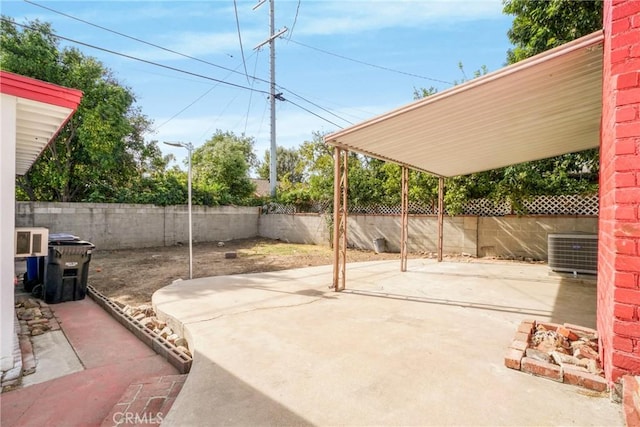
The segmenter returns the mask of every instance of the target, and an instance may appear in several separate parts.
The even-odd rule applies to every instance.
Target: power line
[[[453,85],[454,83],[442,80],[419,75],[398,70],[370,63],[331,52],[315,47],[307,45],[298,41],[289,39],[290,42],[297,44],[301,46],[333,56],[346,60],[368,66],[380,69],[387,71],[401,74],[422,79],[446,84]]]
[[[241,34],[240,29],[239,17],[238,16],[237,1],[233,0],[235,15],[237,30],[242,59],[245,75],[247,79],[247,83],[250,83],[246,65],[246,62],[243,47]]]
[[[106,31],[146,45],[150,46],[193,60],[221,69],[242,75],[243,73],[202,59],[155,44],[102,26],[65,13],[29,0],[23,0],[25,2],[69,18]],[[269,81],[252,76],[253,79],[267,83],[269,83]],[[246,75],[246,68],[245,73]]]
[[[292,26],[289,32],[289,35],[288,40],[292,39],[291,38],[296,25],[300,8],[301,2],[301,0],[298,0],[297,6],[296,8],[296,12]]]
[[[258,89],[254,89],[250,87],[225,81],[211,77],[158,63],[115,51],[90,44],[66,37],[58,35],[52,32],[51,33],[52,36],[62,40],[65,40],[70,42],[123,57],[148,64],[193,76],[220,83],[226,85],[238,88],[261,93],[269,95],[269,92]],[[38,29],[27,25],[16,23],[6,18],[2,17],[1,19],[24,28],[30,29],[34,31],[38,31]]]
[[[190,59],[228,71],[232,73],[243,74],[235,70],[195,57],[137,38],[85,20],[43,5],[37,3],[30,0],[22,0],[27,3],[48,10],[52,12],[103,30],[138,42],[150,46]],[[288,89],[283,88],[293,95],[316,107],[328,112],[327,110]],[[269,80],[263,79],[255,76],[255,69],[254,74],[251,79],[270,84]],[[299,0],[296,12],[296,17],[293,25],[295,26],[301,1]],[[248,76],[244,54],[243,55],[243,64],[245,64],[245,71],[244,75]],[[346,122],[351,123],[343,118],[335,116]],[[265,91],[256,90],[257,92],[266,93]],[[299,42],[293,41],[295,43],[300,44]],[[74,41],[69,39],[69,41],[76,42]],[[93,47],[91,45],[86,46]],[[199,76],[194,74],[192,75]]]
[[[331,124],[335,126],[340,129],[343,129],[343,127],[311,111],[290,100],[285,99],[285,101],[313,115],[318,118]]]
[[[290,93],[300,99],[324,111],[341,120],[342,120],[351,125],[353,125],[353,123],[346,119],[323,107],[289,90],[282,86],[278,85],[277,85],[279,88],[284,90]]]

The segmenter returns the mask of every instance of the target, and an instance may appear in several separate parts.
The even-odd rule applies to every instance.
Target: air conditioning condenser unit
[[[559,233],[548,235],[548,266],[554,271],[576,273],[597,274],[598,241],[597,234],[583,233]]]

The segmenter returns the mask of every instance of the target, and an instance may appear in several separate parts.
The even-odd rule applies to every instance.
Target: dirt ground
[[[165,247],[108,251],[96,250],[92,255],[88,279],[88,283],[106,296],[120,303],[134,306],[150,302],[153,292],[172,283],[177,278],[188,279],[189,253],[188,246]],[[216,243],[198,243],[193,246],[193,278],[249,273],[266,272],[297,268],[333,264],[333,250],[327,246],[322,246],[286,243],[279,241],[260,238],[224,242],[224,246],[220,246]],[[376,254],[371,251],[348,249],[347,262],[395,259],[399,260],[400,255],[396,253],[386,253]],[[237,259],[225,259],[225,252],[237,252]],[[419,257],[417,253],[409,257]]]

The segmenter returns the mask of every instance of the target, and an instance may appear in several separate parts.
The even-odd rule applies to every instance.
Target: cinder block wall
[[[548,260],[547,243],[548,234],[558,233],[577,232],[597,233],[598,227],[598,218],[585,216],[506,216],[502,217],[478,217],[478,256],[529,257],[542,260]]]
[[[601,354],[607,379],[613,383],[626,373],[640,374],[640,107],[640,0],[618,0],[604,2],[603,110],[602,117],[600,159],[600,204],[598,282],[598,326]]]
[[[384,215],[350,215],[348,219],[347,232],[348,246],[356,248],[374,250],[374,245],[373,241],[378,238],[385,238],[387,250],[391,252],[400,252],[400,244],[401,222],[400,216]],[[477,255],[477,217],[457,216],[457,217],[444,217],[443,232],[444,236],[443,247],[443,253],[466,253],[473,256]],[[408,248],[410,252],[437,252],[437,217],[420,215],[416,216],[411,215],[409,219],[409,233]]]
[[[68,232],[93,243],[100,249],[114,249],[165,246],[188,242],[188,206],[171,206],[163,207],[150,205],[82,203],[16,202],[16,227],[40,226],[49,228],[51,233]],[[250,207],[212,207],[192,206],[193,237],[195,242],[203,242],[255,237],[258,233],[259,208]]]
[[[323,245],[329,245],[331,239],[328,220],[331,220],[327,216],[319,214],[297,214],[293,215],[277,214],[268,214],[264,215],[260,215],[259,224],[258,235],[262,237],[281,240],[286,242],[297,243]]]

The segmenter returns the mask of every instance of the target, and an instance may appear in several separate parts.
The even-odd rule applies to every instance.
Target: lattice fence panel
[[[523,210],[516,213],[528,214],[553,215],[598,215],[599,211],[599,200],[598,195],[580,196],[582,195],[561,195],[557,196],[538,196],[530,200],[522,202]]]
[[[473,215],[486,217],[491,216],[502,216],[511,214],[550,215],[578,215],[593,216],[598,215],[598,195],[581,196],[577,195],[562,195],[560,196],[538,196],[522,202],[522,209],[516,209],[507,201],[495,202],[489,199],[473,199],[467,202],[463,207],[461,214],[466,215]],[[332,206],[331,202],[315,202],[309,206],[303,207],[273,203],[263,206],[263,213],[268,214],[322,213],[330,212]],[[349,213],[364,215],[401,215],[401,205],[371,205],[367,206],[349,205]],[[437,206],[409,202],[409,213],[420,215],[437,215]],[[445,208],[445,215],[449,213]]]
[[[511,205],[508,201],[496,202],[490,199],[482,199],[472,199],[465,203],[463,207],[462,214],[468,215],[485,216],[503,216],[511,213]]]

